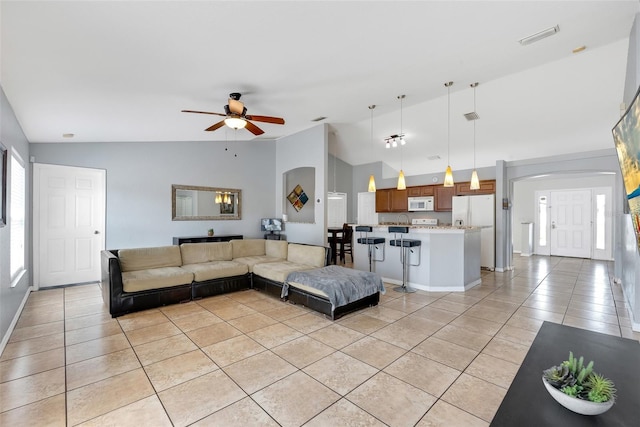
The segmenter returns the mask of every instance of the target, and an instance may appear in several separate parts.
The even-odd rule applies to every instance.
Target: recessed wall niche
[[[300,167],[288,171],[283,174],[283,192],[284,196],[282,212],[287,215],[287,222],[307,223],[315,223],[315,167]]]

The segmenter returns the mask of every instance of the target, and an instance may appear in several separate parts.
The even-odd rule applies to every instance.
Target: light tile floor
[[[252,290],[146,311],[112,319],[103,306],[98,284],[33,292],[0,359],[0,426],[98,426],[102,425],[135,426],[302,426],[488,426],[544,320],[638,340],[640,334],[632,332],[621,289],[611,281],[612,263],[570,258],[515,256],[515,270],[507,273],[483,272],[482,284],[464,293],[395,293],[390,285],[380,304],[333,322],[312,311]]]

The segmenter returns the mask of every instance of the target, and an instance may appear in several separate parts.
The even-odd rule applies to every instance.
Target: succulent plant
[[[613,383],[610,379],[606,378],[599,374],[593,372],[586,384],[587,388],[589,389],[587,393],[588,400],[595,402],[606,402],[615,398],[615,394],[616,390]]]
[[[615,398],[615,394],[616,390],[612,381],[593,371],[594,362],[590,361],[585,367],[583,357],[575,358],[571,351],[568,360],[563,361],[560,365],[552,367],[543,371],[543,377],[550,385],[560,390],[564,393],[570,396],[594,402],[606,402]]]
[[[569,367],[563,364],[564,365],[554,366],[548,369],[543,372],[545,378],[549,384],[556,388],[561,389],[564,387],[569,387],[575,385],[577,381],[575,377],[572,374]]]

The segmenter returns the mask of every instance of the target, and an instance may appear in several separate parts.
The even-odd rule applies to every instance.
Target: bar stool
[[[384,261],[384,244],[387,239],[380,237],[368,237],[368,233],[373,231],[371,226],[356,226],[355,231],[361,233],[360,237],[356,240],[358,244],[364,244],[368,245],[368,249],[369,271],[372,272],[372,261]],[[379,244],[382,244],[382,258],[378,259],[373,257],[375,250]],[[361,234],[364,233],[364,238]]]
[[[387,229],[389,233],[394,233],[394,239],[390,241],[390,246],[400,247],[401,251],[400,253],[403,272],[402,286],[400,286],[393,289],[398,292],[409,293],[417,292],[417,291],[407,285],[408,265],[419,265],[419,248],[418,251],[418,264],[409,264],[409,252],[413,253],[413,248],[421,246],[421,241],[413,239],[405,239],[402,235],[408,233],[408,227],[392,226]],[[397,238],[396,233],[400,233],[400,239]]]

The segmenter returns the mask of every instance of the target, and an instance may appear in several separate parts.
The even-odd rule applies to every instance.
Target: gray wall
[[[213,227],[216,235],[242,234],[246,237],[260,237],[260,217],[273,217],[276,211],[274,182],[275,172],[275,141],[235,141],[227,146],[226,142],[180,142],[61,144],[31,144],[31,153],[37,163],[53,164],[103,169],[107,170],[106,231],[106,245],[107,249],[171,245],[173,236],[205,236],[208,229]],[[242,190],[242,220],[192,221],[171,221],[171,184],[233,188]]]
[[[275,178],[271,185],[276,188],[275,201],[277,201],[277,217],[282,215],[285,203],[289,203],[286,197],[290,189],[285,189],[285,173],[292,169],[300,167],[310,167],[315,168],[315,199],[309,200],[304,208],[314,209],[314,223],[306,223],[288,222],[285,226],[287,241],[320,245],[326,245],[327,241],[326,221],[327,211],[326,207],[328,143],[328,125],[322,124],[312,128],[278,140],[276,146],[276,169]]]
[[[26,257],[27,273],[21,279],[15,287],[11,288],[11,284],[9,271],[10,267],[10,236],[9,225],[0,228],[0,335],[1,341],[0,348],[1,352],[8,337],[7,333],[16,315],[28,293],[31,282],[30,253],[31,241],[30,218],[28,215],[26,227],[27,232],[26,241]],[[24,161],[26,170],[27,213],[30,209],[31,201],[31,166],[29,162],[29,144],[23,132],[5,95],[4,91],[0,89],[0,140],[7,150],[7,177],[7,185],[10,185],[11,152],[15,151]],[[7,217],[10,211],[10,205],[9,194],[7,194]]]

